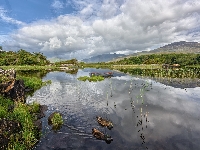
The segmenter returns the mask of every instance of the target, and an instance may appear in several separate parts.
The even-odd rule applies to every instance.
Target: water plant
[[[85,76],[81,76],[83,77],[79,77],[78,80],[83,81],[84,81],[88,80],[89,82],[94,81],[92,82],[103,81],[105,78],[101,76],[90,76],[92,77]]]
[[[48,121],[49,125],[52,125],[52,129],[55,130],[61,129],[60,128],[63,124],[64,122],[61,114],[57,112],[55,112],[53,113],[49,116]]]

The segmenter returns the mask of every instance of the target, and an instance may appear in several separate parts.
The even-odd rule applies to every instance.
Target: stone
[[[17,101],[19,100],[24,102],[25,100],[25,88],[26,90],[24,83],[24,81],[22,80],[16,80],[16,71],[14,69],[4,70],[0,68],[0,76],[1,80],[0,87],[0,94],[4,96],[5,97],[10,98],[12,100]]]
[[[14,101],[18,101],[25,102],[25,88],[24,81],[22,80],[15,80],[6,84],[1,84],[0,87],[1,94],[6,97],[9,98]]]

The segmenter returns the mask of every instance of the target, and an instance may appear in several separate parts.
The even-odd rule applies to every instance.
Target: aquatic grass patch
[[[55,112],[51,114],[48,119],[48,124],[51,125],[52,125],[52,129],[55,130],[56,130],[60,129],[64,122],[61,114],[57,112]]]
[[[90,76],[92,77],[85,76],[81,76],[83,77],[79,77],[78,80],[83,81],[89,80],[87,81],[92,82],[90,81],[94,82],[103,81],[105,78],[102,76]]]

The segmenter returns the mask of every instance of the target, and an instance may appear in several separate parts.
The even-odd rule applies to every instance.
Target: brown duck
[[[106,126],[110,131],[113,127],[113,126],[112,122],[102,118],[103,117],[98,117],[97,115],[96,119],[97,117],[97,122],[102,126]]]
[[[105,134],[99,131],[98,129],[94,128],[93,127],[92,132],[93,136],[97,138],[95,139],[103,140],[107,142],[105,143],[109,143],[114,140],[111,138],[111,136]]]

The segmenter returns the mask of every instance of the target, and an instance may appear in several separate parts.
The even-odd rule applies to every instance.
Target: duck
[[[102,117],[97,116],[96,119],[97,117],[97,122],[102,126],[106,126],[110,131],[113,127],[113,126],[112,122],[102,118]]]
[[[112,140],[113,142],[113,138],[110,138],[112,137],[108,135],[103,133],[97,129],[95,128],[93,128],[92,131],[93,136],[97,138],[95,139],[102,140],[103,140],[107,143],[111,143]]]

